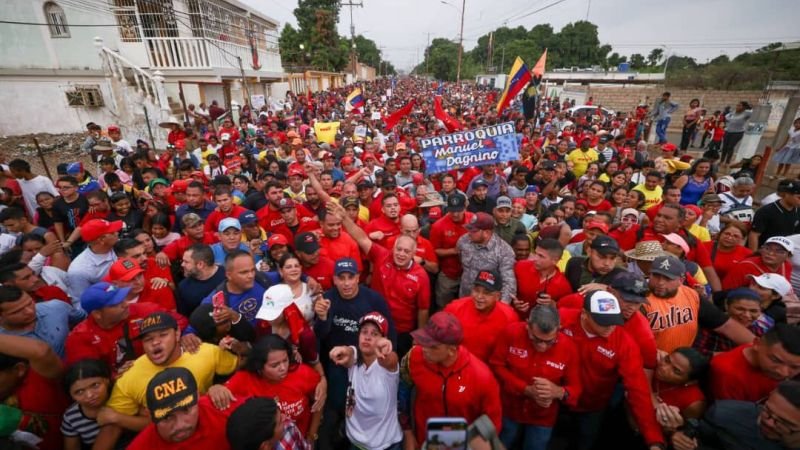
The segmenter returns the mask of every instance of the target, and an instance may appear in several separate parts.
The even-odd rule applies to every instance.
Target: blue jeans
[[[546,427],[531,425],[521,424],[505,417],[502,418],[502,430],[499,437],[501,441],[507,449],[511,449],[521,432],[524,433],[522,450],[546,450],[552,434],[552,427]]]
[[[671,120],[671,117],[667,117],[656,122],[656,132],[658,139],[658,143],[665,143],[668,141],[667,136],[667,129]]]

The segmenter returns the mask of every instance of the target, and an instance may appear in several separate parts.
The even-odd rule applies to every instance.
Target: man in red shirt
[[[654,221],[658,213],[665,204],[680,204],[681,194],[681,189],[673,186],[669,186],[663,190],[662,197],[662,201],[650,207],[646,210],[646,214],[648,218],[651,222]]]
[[[334,209],[348,232],[367,256],[372,265],[373,270],[370,287],[384,297],[387,303],[398,334],[397,354],[402,358],[412,347],[411,331],[424,326],[428,319],[431,295],[429,278],[425,269],[413,260],[416,250],[416,241],[408,236],[401,236],[396,239],[391,251],[370,239],[364,230],[358,227],[340,205],[330,202],[329,207]]]
[[[491,420],[497,430],[502,428],[502,411],[499,386],[492,373],[486,365],[461,345],[463,338],[463,327],[457,318],[450,313],[442,311],[433,315],[425,327],[411,333],[416,344],[401,362],[400,400],[398,407],[407,448],[418,448],[424,440],[427,420],[432,417],[463,417],[469,424],[485,413]],[[412,403],[412,390],[416,392]]]
[[[381,209],[382,213],[380,217],[374,218],[372,217],[365,230],[370,239],[384,247],[387,247],[389,238],[400,234],[399,222],[400,205],[399,198],[393,194],[385,194],[381,201],[382,208]]]
[[[240,399],[228,408],[220,410],[215,407],[208,396],[200,396],[196,380],[188,369],[181,367],[169,367],[156,375],[148,384],[146,394],[146,402],[152,422],[144,428],[127,448],[131,450],[141,450],[180,449],[193,450],[201,448],[224,450],[230,449],[225,433],[228,416],[239,406],[244,399]]]
[[[321,255],[335,261],[342,258],[350,258],[356,261],[359,272],[363,270],[361,255],[359,247],[353,238],[348,233],[342,233],[342,219],[336,214],[331,213],[325,210],[321,219],[321,225],[322,235],[319,241],[321,249]]]
[[[294,242],[296,236],[301,233],[319,229],[319,222],[316,215],[300,204],[289,198],[281,198],[278,203],[278,207],[284,223],[274,227],[271,232],[284,235],[289,242]]]
[[[447,204],[447,213],[442,219],[438,220],[431,226],[430,239],[437,255],[440,259],[440,272],[437,277],[435,292],[437,308],[442,308],[458,296],[459,285],[462,272],[462,267],[459,254],[456,245],[460,237],[468,232],[464,226],[472,217],[472,213],[465,212],[466,204],[466,196],[457,193],[448,197]]]
[[[230,186],[222,185],[215,189],[213,198],[216,205],[214,211],[210,213],[205,222],[205,230],[208,232],[216,232],[219,224],[223,219],[231,217],[238,218],[243,213],[247,211],[245,208],[234,204],[231,188]]]
[[[125,299],[131,289],[127,288],[119,289],[107,282],[101,282],[93,285],[85,291],[81,297],[81,306],[88,314],[88,318],[73,328],[67,337],[65,345],[65,361],[68,365],[82,359],[98,359],[104,361],[111,368],[114,379],[130,367],[135,359],[143,353],[140,342],[133,339],[138,335],[138,322],[148,315],[161,310],[158,305],[150,303],[138,303],[128,304]],[[173,313],[181,328],[185,328],[188,322],[184,317]]]
[[[426,269],[430,276],[439,272],[439,263],[433,246],[431,242],[420,234],[421,229],[417,217],[411,214],[405,214],[400,218],[400,235],[391,237],[388,241],[389,248],[393,247],[394,243],[398,236],[405,235],[415,239],[417,244],[414,260]]]
[[[471,290],[470,296],[455,300],[446,306],[444,310],[451,313],[458,318],[465,330],[462,345],[482,361],[488,364],[491,355],[496,341],[502,331],[519,319],[513,309],[508,305],[500,301],[503,280],[497,271],[483,270],[478,273]]]
[[[778,324],[752,344],[745,344],[727,352],[718,354],[712,358],[710,371],[711,389],[715,400],[734,400],[756,402],[766,397],[781,381],[797,377],[800,373],[800,329],[795,326],[784,324]]]
[[[573,408],[577,403],[582,391],[580,380],[579,355],[571,338],[559,332],[560,319],[557,310],[551,305],[535,305],[527,322],[516,322],[501,331],[490,360],[490,366],[501,385],[501,394],[503,410],[503,427],[499,437],[507,449],[514,448],[519,436],[523,435],[523,449],[546,448],[557,419],[560,402]]]
[[[182,259],[183,253],[192,245],[196,243],[211,245],[218,242],[217,233],[206,232],[204,227],[203,220],[200,216],[194,213],[187,213],[181,218],[182,224],[183,236],[169,244],[157,254],[155,258],[157,263],[163,267],[169,266],[172,261]]]
[[[639,211],[633,208],[627,208],[622,211],[621,216],[620,223],[612,228],[608,235],[616,240],[623,251],[627,251],[635,248],[637,241],[637,233],[640,227],[639,220]]]
[[[646,317],[641,311],[642,305],[648,302],[646,297],[648,288],[647,281],[640,275],[625,271],[616,272],[608,286],[608,291],[614,295],[619,301],[625,323],[621,326],[633,339],[637,343],[641,353],[644,369],[650,381],[657,364],[657,347],[654,334]]]
[[[265,190],[267,201],[266,207],[262,207],[256,212],[261,228],[268,232],[272,232],[274,228],[283,224],[284,220],[280,213],[279,202],[284,196],[282,185],[278,181],[272,180],[266,184]]]
[[[665,441],[656,418],[649,387],[638,348],[633,340],[620,326],[625,323],[619,303],[615,296],[606,291],[590,291],[585,294],[583,310],[565,309],[560,310],[562,331],[573,339],[577,347],[581,363],[581,385],[587,388],[572,411],[579,416],[579,439],[581,448],[591,448],[596,441],[606,409],[620,379],[626,392],[626,399],[634,416],[636,424],[650,448],[663,448]]]
[[[297,235],[294,242],[295,246],[295,251],[302,266],[303,273],[317,281],[325,291],[333,287],[333,282],[334,262],[329,258],[321,255],[321,248],[316,234],[311,232],[305,232]]]
[[[517,280],[526,280],[517,284],[517,295],[512,301],[512,305],[522,319],[526,319],[531,308],[537,304],[548,304],[559,301],[563,297],[572,293],[572,287],[557,265],[562,256],[564,248],[557,239],[546,238],[538,242],[533,254],[533,259],[528,259],[516,262],[514,270]]]
[[[746,287],[750,282],[750,276],[758,276],[765,273],[775,273],[781,275],[787,280],[791,279],[792,270],[791,257],[794,247],[792,241],[782,236],[775,236],[766,240],[764,244],[760,247],[757,255],[746,258],[733,266],[726,275],[722,284],[723,289],[727,290],[739,287]]]
[[[174,291],[175,287],[171,271],[169,267],[162,267],[153,261],[149,263],[148,258],[145,252],[145,245],[135,239],[123,238],[115,246],[115,250],[117,254],[118,258],[128,258],[133,260],[143,271],[144,281],[144,285],[143,289],[139,295],[139,301],[150,301],[161,305],[166,310],[172,311],[176,309],[176,303]]]

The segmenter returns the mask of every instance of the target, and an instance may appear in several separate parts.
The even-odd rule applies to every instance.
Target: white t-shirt
[[[357,447],[368,450],[382,450],[402,440],[402,434],[397,415],[397,396],[399,385],[399,366],[391,373],[376,361],[367,367],[363,364],[355,365],[347,370],[354,390],[355,405],[351,416],[346,418],[346,428],[347,436]]]
[[[25,204],[31,219],[34,217],[37,207],[36,197],[39,192],[48,192],[55,196],[59,196],[58,192],[55,188],[53,182],[47,177],[39,175],[30,180],[20,179],[16,179],[21,189]]]

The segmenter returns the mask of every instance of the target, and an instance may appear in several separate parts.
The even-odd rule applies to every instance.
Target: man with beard
[[[382,214],[368,223],[365,231],[371,240],[384,247],[387,247],[389,239],[400,234],[399,222],[400,208],[399,197],[393,194],[385,194],[381,201],[381,210]]]
[[[472,218],[472,213],[465,213],[466,203],[466,196],[455,192],[447,200],[446,215],[431,226],[430,237],[431,242],[439,259],[441,271],[436,278],[435,296],[437,307],[441,309],[458,296],[459,283],[462,272],[462,266],[457,247],[457,242],[462,235],[467,234],[467,230],[464,225]]]
[[[201,301],[225,280],[225,271],[214,263],[214,253],[208,245],[198,243],[191,246],[183,253],[181,265],[185,278],[178,285],[177,311],[188,318]]]
[[[172,261],[178,260],[189,247],[194,244],[203,244],[210,245],[216,243],[218,240],[214,233],[204,231],[204,226],[203,219],[195,213],[187,213],[181,220],[183,223],[183,236],[164,247],[155,257],[157,263],[163,267],[169,266]]]
[[[271,231],[284,236],[288,242],[294,242],[295,237],[301,233],[319,229],[319,222],[316,215],[308,210],[301,204],[290,198],[281,198],[278,203],[280,214],[283,220],[283,224],[274,227]]]
[[[695,437],[690,437],[686,427],[672,435],[671,442],[675,450],[694,450],[700,448],[730,449],[743,448],[765,450],[784,450],[800,448],[800,381],[788,380],[780,383],[762,403],[746,402],[731,400],[717,401],[707,412],[704,417],[693,429]]]
[[[182,367],[170,367],[160,372],[149,381],[146,391],[146,402],[152,423],[145,428],[127,448],[131,450],[152,450],[212,448],[216,450],[226,450],[230,448],[225,433],[228,417],[243,401],[237,401],[228,408],[220,410],[215,407],[209,397],[201,394],[192,371]]]
[[[148,301],[162,305],[165,310],[175,310],[176,305],[174,291],[175,287],[170,269],[156,264],[155,261],[149,262],[145,249],[146,245],[135,239],[125,238],[117,242],[115,248],[118,258],[127,258],[133,261],[142,270],[144,285],[139,295],[139,301]],[[114,264],[112,268],[109,272],[111,278],[116,276],[111,274]],[[127,269],[117,273],[129,273]]]
[[[321,285],[322,289],[327,290],[333,287],[332,277],[333,277],[334,262],[329,258],[321,255],[321,248],[316,234],[311,232],[305,232],[297,235],[294,241],[294,246],[296,254],[302,266],[303,273],[309,277],[313,278]]]
[[[205,221],[205,227],[206,231],[213,232],[217,229],[222,220],[229,218],[237,219],[242,213],[246,212],[245,208],[235,204],[234,203],[232,191],[230,186],[221,185],[216,188],[214,192],[214,200],[216,204],[216,208],[209,215]]]
[[[96,448],[105,448],[106,443],[116,441],[123,428],[137,432],[145,428],[149,422],[149,418],[137,414],[147,406],[148,385],[160,371],[172,367],[187,368],[196,381],[197,389],[200,394],[205,393],[212,384],[215,376],[226,376],[234,372],[239,366],[239,357],[234,354],[215,345],[201,343],[194,354],[184,350],[180,341],[180,332],[177,321],[169,313],[159,312],[145,317],[139,324],[139,333],[135,338],[141,341],[144,352],[115,383],[108,401],[100,414],[110,419],[107,425],[102,428],[95,444]]]
[[[691,347],[698,333],[699,327],[708,328],[740,345],[753,342],[754,335],[737,321],[731,319],[707,300],[701,299],[695,290],[683,284],[686,271],[685,265],[678,259],[671,255],[657,257],[652,263],[649,279],[649,288],[648,303],[642,306],[655,336],[658,351],[669,353],[680,347]]]

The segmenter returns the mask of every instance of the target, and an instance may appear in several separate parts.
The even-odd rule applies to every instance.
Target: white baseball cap
[[[785,237],[781,236],[773,236],[765,241],[765,245],[772,243],[777,244],[781,246],[787,250],[790,254],[793,253],[794,246],[791,240]]]
[[[256,318],[267,321],[271,321],[277,319],[288,305],[292,304],[294,295],[291,288],[286,284],[278,284],[267,289],[263,296],[262,304],[256,315]]]
[[[221,138],[222,141],[229,140],[231,139],[231,135],[228,133],[222,133],[220,138]]]
[[[792,291],[792,286],[782,275],[775,273],[766,273],[758,276],[750,275],[748,276],[759,285],[764,288],[773,290],[783,297],[791,293]]]

